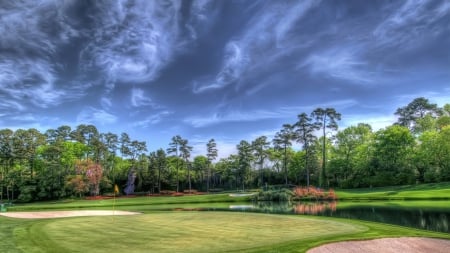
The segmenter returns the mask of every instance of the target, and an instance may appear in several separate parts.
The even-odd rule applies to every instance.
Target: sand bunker
[[[359,253],[363,252],[368,253],[373,253],[377,252],[390,253],[404,252],[413,253],[431,252],[436,253],[446,253],[450,252],[450,240],[413,237],[403,237],[401,238],[388,238],[360,241],[350,241],[326,244],[309,250],[308,253]]]
[[[124,215],[132,215],[141,214],[136,212],[105,210],[76,210],[72,211],[50,211],[28,212],[10,212],[0,213],[0,215],[8,217],[16,218],[33,219],[58,218],[68,217],[91,216],[101,216]]]

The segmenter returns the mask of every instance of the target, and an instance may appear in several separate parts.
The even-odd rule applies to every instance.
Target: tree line
[[[123,194],[193,191],[243,190],[247,188],[266,187],[273,185],[294,185],[347,188],[384,186],[446,181],[450,181],[450,103],[441,108],[422,97],[415,99],[407,105],[397,109],[398,122],[375,132],[369,124],[362,123],[339,130],[337,125],[342,116],[333,108],[318,108],[310,113],[299,113],[296,121],[282,126],[271,141],[264,135],[251,141],[243,140],[236,145],[237,153],[217,161],[219,151],[214,139],[209,140],[204,148],[205,155],[191,157],[192,147],[187,140],[178,135],[172,138],[167,148],[148,152],[146,142],[131,139],[128,134],[100,133],[94,125],[80,125],[73,129],[68,126],[61,126],[42,133],[35,129],[0,129],[0,201],[22,201],[47,200],[78,196],[112,193],[116,183]],[[296,143],[301,147],[298,151],[292,147]],[[130,189],[130,179],[134,185]]]

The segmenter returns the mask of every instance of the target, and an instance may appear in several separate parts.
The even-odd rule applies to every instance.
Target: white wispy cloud
[[[173,114],[173,112],[167,111],[162,111],[154,114],[145,118],[145,119],[135,122],[132,125],[136,127],[140,127],[145,128],[151,126],[149,125],[154,125],[161,122],[162,120],[172,114]]]
[[[367,62],[362,59],[361,52],[356,44],[355,46],[340,47],[336,47],[323,51],[313,53],[297,66],[298,69],[307,68],[313,76],[328,76],[329,78],[345,80],[358,84],[368,84],[374,82],[374,77],[373,73],[367,70],[369,67]]]
[[[237,81],[241,76],[250,60],[248,56],[244,50],[240,47],[238,42],[232,41],[226,45],[225,49],[224,58],[220,72],[217,74],[213,80],[209,80],[205,83],[200,83],[196,80],[194,83],[193,93],[200,93],[209,90],[222,88]]]
[[[222,65],[215,76],[204,77],[193,82],[193,93],[201,93],[207,91],[219,89],[235,84],[239,88],[246,76],[252,76],[249,72],[255,73],[269,65],[274,64],[278,58],[287,56],[292,49],[299,47],[300,42],[296,39],[291,37],[287,38],[292,30],[310,9],[315,7],[320,1],[301,1],[294,4],[285,4],[281,2],[275,2],[255,13],[246,25],[243,32],[234,39],[230,40],[225,46]],[[264,61],[267,64],[259,64]]]
[[[181,1],[123,1],[96,2],[96,7],[99,11],[94,17],[96,26],[93,32],[93,39],[82,53],[82,59],[87,62],[86,68],[93,66],[98,67],[105,73],[108,90],[112,89],[119,82],[143,83],[155,80],[159,76],[160,72],[173,58],[182,47],[183,41],[182,31],[183,27],[180,27]]]
[[[18,59],[4,59],[0,61],[0,68],[2,71],[0,74],[0,83],[2,83],[0,90],[21,103],[31,102],[35,106],[45,108],[60,104],[62,100],[66,98],[66,91],[56,88],[55,85],[56,77],[52,66],[46,61],[40,60]]]
[[[209,126],[223,123],[236,122],[251,122],[269,119],[278,119],[291,118],[294,122],[297,115],[304,112],[308,113],[319,107],[332,107],[339,111],[356,105],[359,103],[351,98],[346,100],[339,100],[318,104],[313,104],[302,106],[281,106],[272,110],[246,110],[248,111],[238,110],[221,113],[216,112],[209,115],[194,116],[186,117],[183,121],[186,123],[191,125],[196,128]]]
[[[2,115],[5,115],[14,114],[18,112],[26,110],[25,109],[25,107],[16,101],[9,98],[6,98],[2,95],[0,95],[0,110],[2,113]]]
[[[149,97],[145,96],[144,91],[143,89],[135,88],[134,87],[131,91],[131,105],[134,107],[139,107],[143,106],[152,105],[153,104],[151,99]]]
[[[235,111],[224,114],[215,113],[209,116],[193,116],[185,118],[184,122],[189,124],[195,127],[203,127],[222,123],[231,122],[249,122],[267,119],[279,118],[281,116],[274,112],[262,110],[255,110],[257,111],[247,112]]]
[[[424,33],[428,33],[428,36],[435,36],[443,32],[448,32],[449,28],[445,29],[441,26],[436,30],[433,26],[434,23],[442,20],[450,15],[450,5],[448,1],[443,1],[433,6],[433,2],[424,0],[409,0],[401,2],[402,6],[400,8],[392,7],[392,11],[388,18],[384,20],[374,29],[373,34],[380,46],[386,47],[397,46],[402,46],[399,48],[408,48],[415,45],[424,39]]]
[[[62,67],[53,60],[58,52],[59,47],[68,43],[71,39],[79,36],[78,32],[72,27],[71,20],[65,13],[74,2],[70,1],[63,1],[43,0],[41,1],[11,1],[2,3],[0,10],[0,49],[2,53],[0,60],[0,91],[13,100],[25,107],[29,106],[47,108],[59,105],[64,101],[72,100],[78,98],[84,94],[85,85],[74,86],[72,82],[58,83],[58,72]]]
[[[55,53],[58,44],[68,42],[70,39],[79,35],[77,31],[73,29],[65,14],[65,10],[70,7],[73,1],[64,1],[43,0],[39,1],[10,1],[2,3],[3,8],[0,8],[0,34],[2,34],[0,45],[3,47],[13,49],[23,55],[30,53],[38,54],[41,56],[48,56],[48,53]],[[56,29],[57,33],[54,32]]]
[[[300,19],[312,8],[320,4],[321,0],[311,0],[309,1],[302,1],[297,4],[293,6],[286,4],[285,8],[286,10],[280,18],[275,25],[275,36],[278,47],[283,47],[287,40],[289,40],[289,34],[295,26],[296,22]]]
[[[108,124],[112,124],[116,122],[117,121],[117,117],[116,116],[105,111],[101,109],[94,108],[95,107],[90,107],[85,107],[77,116],[77,124],[88,124],[86,123],[104,125]]]

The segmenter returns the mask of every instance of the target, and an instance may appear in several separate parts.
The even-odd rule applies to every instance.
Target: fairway
[[[306,217],[273,215],[249,213],[215,212],[168,212],[129,216],[105,217],[84,217],[42,220],[20,226],[14,230],[17,247],[26,252],[136,252],[222,252],[249,250],[257,250],[262,247],[274,246],[293,241],[299,241],[338,235],[360,233],[368,230],[367,226],[328,220],[322,220]]]

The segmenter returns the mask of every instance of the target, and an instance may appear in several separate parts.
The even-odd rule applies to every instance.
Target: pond
[[[291,214],[312,215],[338,217],[371,221],[404,226],[421,229],[446,233],[450,233],[450,201],[408,201],[386,202],[337,202],[304,202],[300,203],[278,202],[237,203],[236,204],[218,203],[210,207],[206,207],[203,205],[192,208],[188,206],[178,205],[172,208],[165,208],[165,210],[189,210],[212,211],[231,211],[272,213],[281,214]]]
[[[291,213],[310,215],[328,216],[364,220],[404,226],[415,228],[447,233],[450,233],[450,201],[445,201],[439,202],[435,207],[430,206],[429,202],[417,202],[410,203],[406,202],[370,202],[364,203],[360,202],[356,203],[346,202],[319,202],[290,204],[288,203],[258,203],[255,207],[256,211],[270,212]]]

